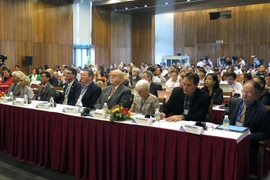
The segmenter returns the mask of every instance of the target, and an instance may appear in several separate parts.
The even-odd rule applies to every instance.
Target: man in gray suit
[[[244,86],[242,92],[242,98],[232,98],[226,111],[227,114],[229,114],[230,124],[233,125],[248,127],[251,133],[250,144],[250,161],[252,164],[256,164],[258,153],[259,141],[269,139],[270,135],[270,123],[269,119],[270,115],[270,109],[268,109],[262,104],[257,100],[259,96],[261,91],[261,87],[259,83],[252,81],[248,81]]]
[[[14,97],[19,97],[20,95],[20,90],[21,88],[20,83],[20,79],[24,76],[26,75],[23,72],[19,71],[14,71],[12,74],[12,79],[13,83],[10,86],[7,91],[7,96],[11,95],[10,94],[10,92],[12,92]]]
[[[59,92],[55,90],[55,89],[49,82],[49,81],[51,77],[50,73],[46,71],[44,71],[40,73],[40,77],[41,85],[38,90],[37,97],[36,99],[42,101],[49,101],[52,96],[54,98],[59,96]]]
[[[103,89],[101,95],[97,101],[96,105],[95,106],[96,109],[102,109],[105,102],[106,103],[107,103],[109,109],[113,108],[115,105],[119,105],[125,108],[129,108],[131,105],[131,91],[129,88],[122,84],[123,79],[124,77],[122,71],[118,70],[114,70],[110,72],[110,81],[111,85],[108,86]]]

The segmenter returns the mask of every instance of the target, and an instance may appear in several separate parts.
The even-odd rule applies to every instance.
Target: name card
[[[153,124],[153,120],[149,118],[139,117],[134,117],[134,120],[136,124],[151,125]]]
[[[78,112],[78,107],[74,107],[76,106],[72,107],[64,107],[64,112],[71,114],[77,114]]]
[[[94,110],[96,111],[92,111],[91,113],[94,118],[98,118],[102,119],[106,118],[106,114],[105,113],[103,110]]]
[[[24,106],[24,99],[20,98],[16,98],[15,102],[14,100],[14,105],[19,106]]]
[[[0,100],[1,103],[5,103],[9,101],[10,98],[8,97],[1,97]]]
[[[180,128],[180,130],[186,132],[199,135],[203,133],[203,127],[192,125],[188,125],[182,124]]]
[[[37,108],[40,109],[49,109],[49,104],[47,103],[39,103],[38,105],[37,103]]]

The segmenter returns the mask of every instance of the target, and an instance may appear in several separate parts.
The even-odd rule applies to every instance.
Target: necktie
[[[16,86],[16,85],[15,83],[10,92],[13,92],[15,90]]]
[[[246,111],[246,106],[245,103],[240,117],[240,122],[243,123],[244,123]]]
[[[110,96],[112,96],[115,91],[115,87],[113,87],[110,93]]]
[[[115,91],[115,87],[114,86],[111,90],[110,95],[109,94],[108,100],[109,100],[111,96],[112,96]]]
[[[69,83],[65,92],[64,100],[63,104],[67,104],[68,95],[72,84],[70,82],[70,85]]]

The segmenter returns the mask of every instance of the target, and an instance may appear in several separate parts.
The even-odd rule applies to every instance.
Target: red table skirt
[[[107,122],[55,113],[4,105],[0,104],[0,151],[5,152],[11,155],[38,165],[51,168],[52,170],[74,174],[78,178],[89,179],[93,180],[104,179],[116,180],[149,179],[161,180],[165,179],[216,180],[248,179],[249,175],[249,136],[245,138],[239,143],[234,140],[230,139],[200,135],[195,135],[178,131],[169,130],[150,127]]]
[[[212,110],[212,117],[211,122],[217,124],[222,124],[224,116],[224,111]]]
[[[9,86],[10,85],[1,85],[0,88],[0,92],[6,92],[8,90]]]

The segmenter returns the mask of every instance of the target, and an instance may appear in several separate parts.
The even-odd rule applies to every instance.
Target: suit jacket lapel
[[[256,108],[254,108],[255,104],[253,105],[249,108],[247,108],[246,117],[244,122],[244,126],[247,127],[251,121],[256,112]]]
[[[111,87],[109,92],[108,93],[108,97],[107,97],[108,99],[109,97],[108,102],[110,101],[120,87],[122,85],[120,84],[115,91],[111,96],[110,98],[109,98],[111,92],[113,87]]]

